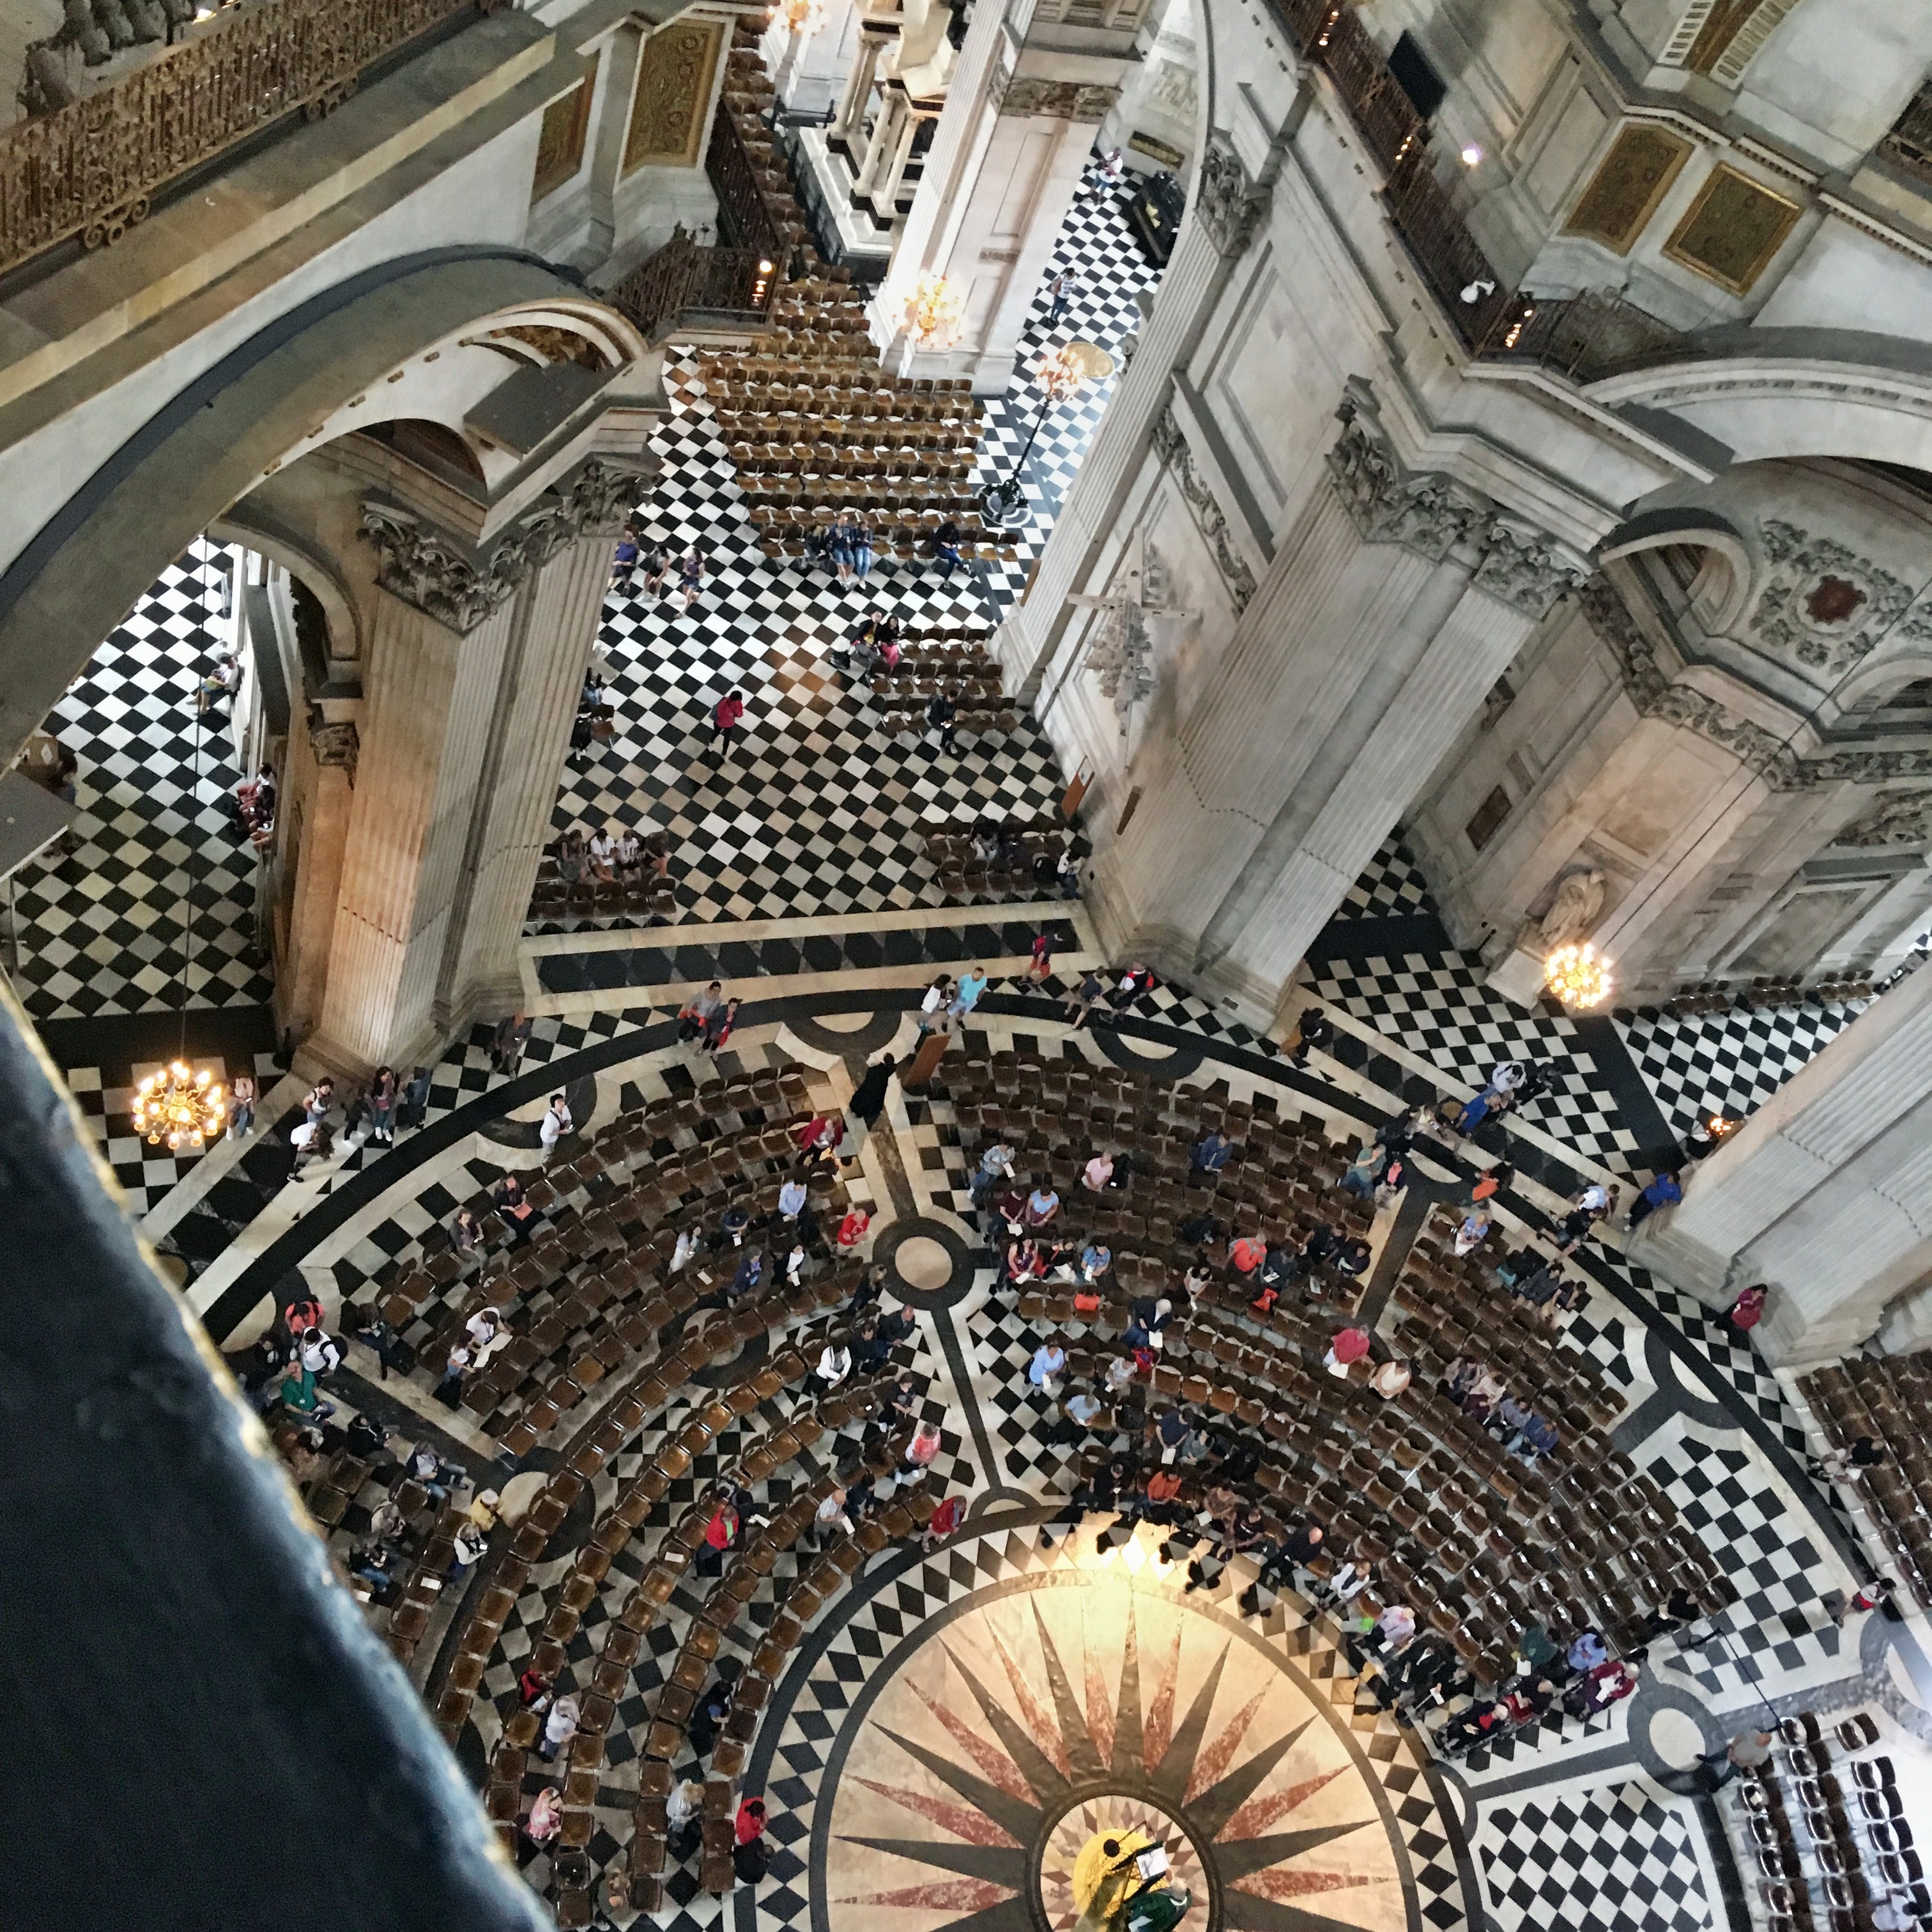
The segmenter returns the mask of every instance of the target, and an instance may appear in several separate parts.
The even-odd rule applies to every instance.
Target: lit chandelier
[[[1567,1007],[1588,1009],[1600,1004],[1611,993],[1612,981],[1609,962],[1599,958],[1592,946],[1588,944],[1569,944],[1552,950],[1544,962],[1545,979],[1549,988]]]
[[[1078,391],[1087,378],[1086,344],[1069,341],[1046,352],[1037,368],[1036,380],[1052,402],[1057,402]]]
[[[782,0],[779,14],[789,32],[800,40],[809,38],[824,23],[825,9],[823,0]]]
[[[178,1059],[160,1072],[146,1076],[140,1083],[133,1100],[131,1114],[135,1132],[153,1145],[165,1142],[170,1151],[201,1151],[207,1141],[219,1136],[225,1125],[226,1105],[222,1089],[207,1068],[194,1069]]]
[[[922,349],[941,350],[950,347],[957,340],[963,316],[963,298],[946,277],[927,271],[921,273],[905,307],[905,326]]]

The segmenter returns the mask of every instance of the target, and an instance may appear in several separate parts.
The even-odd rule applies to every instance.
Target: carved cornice
[[[1701,691],[1671,680],[1656,663],[1655,647],[1640,629],[1617,589],[1600,577],[1592,579],[1581,593],[1582,608],[1617,660],[1624,686],[1640,713],[1692,730],[1738,755],[1747,769],[1764,777],[1774,790],[1790,791],[1837,782],[1870,785],[1902,778],[1932,777],[1932,748],[1853,746],[1809,756],[1801,756],[1785,739],[1739,716]]]
[[[1198,473],[1192,452],[1178,419],[1170,397],[1152,427],[1152,442],[1162,463],[1171,471],[1226,584],[1237,616],[1246,609],[1257,587],[1252,572],[1233,544],[1226,520],[1210,488]]]
[[[580,538],[614,535],[651,480],[640,469],[593,458],[582,466],[567,485],[548,492],[530,514],[484,553],[472,551],[458,539],[424,523],[413,512],[380,498],[364,500],[361,534],[379,550],[378,582],[406,603],[462,634],[476,629],[512,596],[532,568],[540,568],[570,543]]]
[[[354,722],[325,722],[320,705],[312,703],[309,707],[308,739],[311,752],[318,766],[345,770],[352,790],[355,784],[359,758],[359,734]]]
[[[1456,551],[1472,561],[1473,586],[1526,616],[1540,620],[1562,596],[1586,582],[1588,573],[1563,555],[1555,538],[1533,526],[1501,514],[1484,498],[1442,472],[1410,472],[1362,413],[1358,398],[1351,394],[1336,412],[1343,430],[1325,457],[1334,488],[1366,542],[1396,544],[1436,563]]]
[[[1257,227],[1266,219],[1272,202],[1270,190],[1257,186],[1230,143],[1217,134],[1203,151],[1196,189],[1196,205],[1203,224],[1216,250],[1225,257],[1235,257],[1245,250]]]

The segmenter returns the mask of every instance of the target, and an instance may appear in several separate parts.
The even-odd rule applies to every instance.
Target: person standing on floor
[[[896,1055],[888,1053],[868,1066],[861,1081],[854,1090],[849,1111],[868,1129],[875,1124],[885,1103],[889,1086],[898,1064]]]
[[[706,1051],[715,1057],[724,1048],[736,1024],[742,1001],[736,997],[727,1000],[722,1012],[715,1016],[706,1024],[703,1042]]]
[[[554,1154],[559,1142],[574,1132],[574,1122],[562,1092],[553,1094],[539,1126],[539,1139],[546,1161]]]
[[[404,1090],[398,1118],[400,1124],[408,1129],[420,1128],[424,1122],[432,1082],[432,1068],[418,1064]]]
[[[949,1016],[956,1024],[962,1024],[974,1010],[987,988],[988,977],[982,967],[975,964],[958,982],[949,1010]]]
[[[1750,1726],[1741,1731],[1718,1750],[1700,1754],[1700,1761],[1712,1772],[1712,1790],[1719,1789],[1742,1769],[1756,1769],[1770,1762],[1774,1734]]]
[[[514,1077],[518,1071],[520,1060],[531,1034],[532,1024],[520,1007],[499,1022],[492,1038],[491,1054],[496,1071],[507,1077]]]
[[[680,566],[680,583],[685,599],[684,608],[687,613],[692,608],[700,596],[705,571],[704,559],[694,545],[686,554]]]
[[[693,994],[680,1011],[679,1043],[686,1043],[706,1034],[712,1020],[722,1012],[726,1003],[720,982],[714,980],[701,992]]]
[[[955,753],[956,748],[955,737],[958,706],[950,690],[944,688],[934,693],[927,707],[926,726],[938,733],[938,752],[950,754]]]
[[[950,976],[942,973],[928,989],[922,1000],[916,1028],[916,1037],[922,1041],[932,1031],[950,1032],[950,1004],[957,988]]]
[[[1052,970],[1052,956],[1057,936],[1053,928],[1049,926],[1042,929],[1032,942],[1030,963],[1026,976],[1029,980],[1044,981],[1050,976]]]
[[[721,758],[730,756],[733,734],[742,720],[746,706],[742,692],[733,688],[715,706],[712,720],[712,745],[719,749]]]
[[[252,1130],[257,1105],[258,1091],[254,1076],[244,1072],[236,1075],[230,1084],[230,1111],[228,1130],[232,1137],[238,1139],[246,1138]]]

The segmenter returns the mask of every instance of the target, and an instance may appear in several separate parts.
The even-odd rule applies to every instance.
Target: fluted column
[[[436,1018],[445,1036],[472,1018],[512,1011],[522,994],[518,946],[550,824],[563,764],[609,578],[612,548],[624,506],[615,506],[607,527],[572,538],[530,574],[519,596],[474,818],[460,902],[445,952]]]
[[[315,1062],[354,1075],[424,1057],[488,1000],[514,1004],[517,945],[608,573],[610,533],[644,486],[637,469],[592,458],[482,552],[430,526],[408,508],[374,497],[363,504],[363,531],[381,555],[355,786],[320,1027],[306,1045]]]
[[[1920,970],[1883,994],[1760,1108],[1724,1146],[1687,1174],[1684,1202],[1646,1221],[1631,1246],[1631,1256],[1714,1308],[1727,1304],[1745,1286],[1763,1280],[1772,1291],[1756,1339],[1771,1360],[1801,1366],[1850,1352],[1875,1332],[1891,1302],[1932,1280],[1932,970]]]
[[[383,590],[380,591],[365,681],[365,721],[332,946],[320,1035],[309,1043],[319,1058],[356,1072],[425,1050],[435,1040],[434,1006],[472,808],[514,612],[500,602],[464,632]]]
[[[889,167],[910,116],[909,104],[902,90],[889,88],[874,122],[859,169],[853,193],[854,201],[874,201],[877,188]]]

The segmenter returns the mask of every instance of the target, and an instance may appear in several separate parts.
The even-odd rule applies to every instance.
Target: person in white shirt
[[[850,1374],[851,1360],[849,1350],[837,1344],[829,1342],[821,1354],[816,1369],[816,1378],[821,1393],[829,1393],[837,1388]]]
[[[947,1012],[955,984],[949,976],[943,974],[929,988],[922,1001],[917,1030],[921,1036],[935,1030],[946,1030],[949,1018]]]
[[[629,880],[641,874],[641,847],[634,832],[626,827],[619,833],[615,842],[614,857],[617,875],[621,879]]]
[[[1609,1192],[1606,1186],[1600,1184],[1592,1184],[1585,1187],[1574,1198],[1571,1204],[1592,1213],[1606,1210],[1609,1205]]]
[[[574,1131],[574,1122],[562,1092],[553,1095],[539,1129],[540,1139],[546,1158],[554,1151],[559,1141]]]
[[[788,1257],[785,1264],[785,1274],[789,1284],[796,1288],[800,1282],[802,1269],[807,1259],[806,1251],[802,1244],[795,1244]]]
[[[854,1527],[845,1509],[846,1491],[842,1487],[836,1489],[820,1503],[814,1518],[813,1528],[816,1540],[821,1548],[835,1534],[852,1534]]]
[[[1103,1151],[1096,1154],[1086,1165],[1082,1174],[1082,1184],[1090,1191],[1101,1192],[1108,1186],[1114,1174],[1115,1163],[1111,1155]]]
[[[608,829],[592,836],[589,844],[589,855],[594,877],[608,881],[614,878],[616,839]]]
[[[679,1234],[670,1264],[670,1272],[680,1272],[698,1250],[703,1241],[702,1230],[696,1225],[686,1228]]]
[[[805,1184],[794,1174],[782,1186],[777,1198],[778,1210],[782,1219],[788,1222],[795,1221],[806,1204],[807,1190]]]

